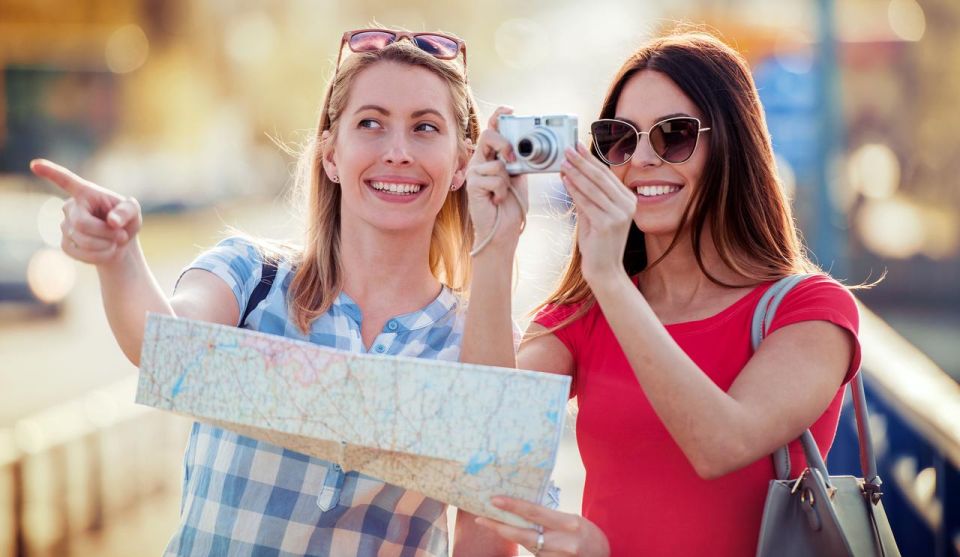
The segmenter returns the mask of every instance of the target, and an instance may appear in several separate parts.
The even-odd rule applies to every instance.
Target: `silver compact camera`
[[[506,163],[506,170],[511,175],[531,173],[540,173],[559,172],[566,148],[575,147],[577,140],[577,117],[572,115],[515,116],[507,114],[498,116],[498,132],[512,144],[517,161]]]

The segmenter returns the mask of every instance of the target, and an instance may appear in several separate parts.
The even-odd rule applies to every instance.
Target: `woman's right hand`
[[[524,222],[526,211],[529,206],[526,175],[512,176],[508,174],[504,160],[515,160],[512,145],[498,131],[499,115],[512,113],[512,108],[498,107],[489,119],[487,128],[481,134],[467,169],[466,186],[468,190],[470,215],[473,222],[478,245],[490,236],[496,217],[497,207],[501,211],[498,228],[491,240],[491,245],[506,246],[512,252],[515,248]]]
[[[31,160],[30,169],[34,174],[51,182],[68,194],[69,198],[63,206],[64,220],[61,225],[62,235],[61,247],[64,253],[77,260],[99,266],[109,266],[123,260],[142,224],[141,207],[133,197],[124,197],[81,178],[66,168],[44,159]]]

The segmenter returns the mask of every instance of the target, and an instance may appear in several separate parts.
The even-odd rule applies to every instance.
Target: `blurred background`
[[[486,118],[499,103],[513,105],[519,113],[573,113],[581,118],[581,136],[597,113],[608,82],[627,55],[646,38],[681,21],[705,24],[748,58],[761,93],[783,181],[793,199],[804,237],[819,264],[849,285],[886,277],[876,288],[857,293],[864,305],[863,342],[874,438],[885,486],[885,505],[904,555],[960,556],[960,233],[960,2],[949,0],[675,0],[669,3],[622,0],[448,1],[200,0],[0,0],[0,556],[159,554],[177,524],[186,421],[132,405],[137,371],[117,349],[103,314],[95,270],[67,259],[60,251],[61,194],[28,174],[29,159],[47,157],[112,190],[137,197],[146,211],[141,240],[157,279],[170,291],[182,267],[235,226],[260,236],[298,237],[287,194],[294,160],[275,144],[297,145],[311,133],[341,33],[371,24],[453,32],[468,42],[469,77]],[[521,246],[515,312],[519,320],[549,290],[570,246],[565,196],[554,176],[533,179],[534,207]],[[570,426],[556,467],[565,510],[579,511],[583,473]],[[851,412],[846,412],[829,462],[833,473],[859,473]]]

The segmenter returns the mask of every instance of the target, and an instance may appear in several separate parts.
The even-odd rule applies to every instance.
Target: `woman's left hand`
[[[525,547],[535,555],[542,557],[609,557],[609,544],[603,532],[594,524],[581,516],[557,511],[530,502],[501,496],[491,499],[494,506],[523,518],[542,527],[542,532],[532,529],[520,528],[482,517],[476,519],[477,523],[494,531],[502,537]]]
[[[571,148],[566,151],[566,159],[561,168],[561,179],[576,206],[577,224],[577,239],[582,256],[581,271],[589,284],[624,272],[623,259],[626,241],[637,206],[637,198],[613,173],[608,167],[591,155],[586,147],[578,142],[575,150]]]

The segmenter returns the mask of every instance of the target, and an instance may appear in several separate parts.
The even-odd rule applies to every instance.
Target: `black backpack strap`
[[[277,271],[277,263],[269,260],[265,260],[262,267],[261,278],[248,300],[238,326],[243,328],[249,315],[252,311],[260,302],[264,300],[271,290]]]

